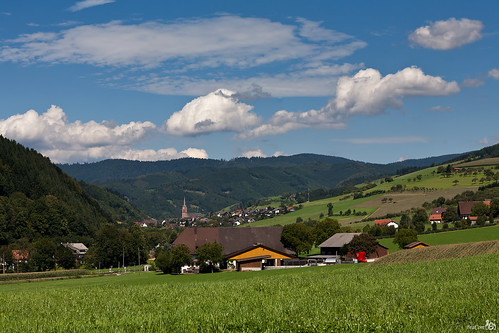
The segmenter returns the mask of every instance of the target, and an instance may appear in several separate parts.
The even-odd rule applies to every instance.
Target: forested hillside
[[[238,158],[230,161],[216,160],[184,159],[169,161],[146,162],[117,160],[109,160],[88,164],[59,165],[62,169],[73,177],[105,187],[127,196],[133,204],[153,217],[159,218],[180,216],[184,195],[189,206],[189,211],[203,213],[217,211],[225,207],[241,202],[253,201],[265,197],[297,192],[309,189],[329,189],[339,186],[351,185],[397,173],[402,169],[423,167],[433,164],[439,164],[457,156],[450,155],[386,164],[376,164],[354,161],[339,157],[311,154],[298,154],[300,155],[265,158]]]
[[[102,210],[97,201],[93,199],[85,192],[77,181],[67,175],[58,167],[51,163],[49,159],[33,150],[28,149],[17,143],[0,136],[0,245],[9,244],[20,239],[24,239],[29,242],[43,238],[51,238],[60,241],[83,241],[92,238],[96,231],[103,222],[111,222],[111,217]]]

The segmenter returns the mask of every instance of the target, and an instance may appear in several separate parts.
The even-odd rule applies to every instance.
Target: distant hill
[[[51,238],[57,241],[88,242],[102,223],[111,222],[116,214],[124,205],[124,200],[113,194],[101,189],[97,189],[94,185],[84,185],[85,189],[75,180],[66,174],[58,167],[51,163],[49,159],[43,156],[32,149],[28,149],[13,141],[0,136],[0,245],[9,244],[20,239],[25,239],[29,242],[42,238]],[[94,199],[87,192],[94,194],[100,201]]]
[[[396,173],[402,169],[423,167],[442,163],[459,155],[456,154],[387,164],[377,164],[355,161],[340,157],[312,154],[301,154],[297,155],[263,158],[238,158],[229,161],[191,158],[168,161],[146,162],[122,160],[107,160],[95,163],[79,164],[64,164],[59,167],[73,177],[105,187],[127,196],[134,205],[156,218],[179,217],[184,196],[189,206],[189,211],[201,213],[213,212],[234,204],[271,196],[311,189],[332,188],[339,186],[356,184]]]
[[[499,144],[494,144],[496,145],[489,146],[476,151],[464,153],[458,157],[452,159],[450,162],[454,162],[462,160],[470,161],[474,160],[499,157]]]

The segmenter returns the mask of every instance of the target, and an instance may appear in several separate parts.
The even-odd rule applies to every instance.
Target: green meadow
[[[478,228],[474,228],[436,233],[418,235],[418,240],[426,243],[430,245],[438,245],[451,244],[466,243],[499,239],[499,225],[493,225],[495,226],[490,226]],[[393,243],[393,238],[385,238],[383,239],[379,239],[379,243],[384,246],[388,247],[390,253],[392,253],[400,250],[397,245]]]
[[[0,284],[0,323],[4,332],[469,332],[469,326],[484,325],[487,320],[497,324],[498,304],[497,282],[499,253],[465,258],[419,263],[371,266],[363,264],[341,265],[243,273],[237,272],[175,276],[156,273],[141,273],[51,281],[12,283]]]
[[[437,173],[438,167],[431,167],[401,176],[393,177],[393,181],[387,182],[382,179],[375,181],[376,186],[368,190],[363,191],[364,194],[377,190],[383,190],[388,193],[375,195],[354,200],[352,196],[345,195],[309,202],[302,203],[302,208],[294,212],[254,222],[249,225],[254,226],[284,225],[294,223],[299,216],[305,221],[310,218],[316,220],[320,219],[321,214],[327,216],[327,204],[331,202],[334,206],[333,211],[336,215],[332,218],[338,219],[341,224],[355,228],[361,228],[374,222],[361,222],[364,218],[374,216],[383,216],[388,213],[396,213],[420,206],[426,201],[430,202],[439,197],[452,198],[456,195],[469,190],[476,191],[479,186],[489,184],[494,181],[480,181],[484,173],[478,170],[476,175],[470,174],[466,176],[462,173],[455,173],[448,177]],[[348,210],[364,211],[368,214],[364,216],[337,216],[340,211],[344,212]],[[404,186],[407,190],[403,192],[389,192],[391,188],[398,185]],[[494,168],[494,166],[486,166],[482,168]],[[366,185],[362,183],[359,187]],[[387,199],[384,203],[383,198]],[[493,163],[489,161],[487,164]]]

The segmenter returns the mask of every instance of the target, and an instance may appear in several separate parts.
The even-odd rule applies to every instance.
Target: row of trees
[[[324,220],[318,221],[309,220],[307,224],[302,222],[284,225],[281,240],[284,246],[296,252],[297,254],[308,253],[314,245],[319,245],[337,232],[346,231],[346,229],[340,226],[339,222],[336,219],[326,218]]]
[[[182,243],[178,245],[170,248],[171,247],[158,248],[156,251],[156,266],[166,274],[180,273],[181,267],[193,264],[193,258],[188,247]],[[223,250],[222,244],[217,243],[206,243],[196,249],[196,253],[197,261],[200,267],[200,272],[210,272],[212,273],[217,270],[224,261]]]
[[[19,241],[15,246],[22,246],[23,250],[18,251],[19,258],[14,258],[12,250],[13,246],[9,246],[5,245],[0,248],[0,261],[2,264],[2,269],[6,272],[18,272],[41,271],[51,270],[57,267],[68,269],[74,268],[76,264],[76,258],[70,249],[58,244],[47,238],[44,238],[30,244],[25,238]]]

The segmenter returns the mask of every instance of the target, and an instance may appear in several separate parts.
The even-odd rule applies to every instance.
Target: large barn
[[[223,249],[223,253],[228,262],[233,264],[237,270],[259,270],[266,266],[280,266],[283,260],[295,257],[295,252],[285,248],[281,241],[282,227],[277,226],[273,227],[215,228],[185,228],[173,243],[173,246],[181,244],[185,244],[189,249],[191,254],[196,258],[196,249],[206,243],[218,243],[222,245]]]

